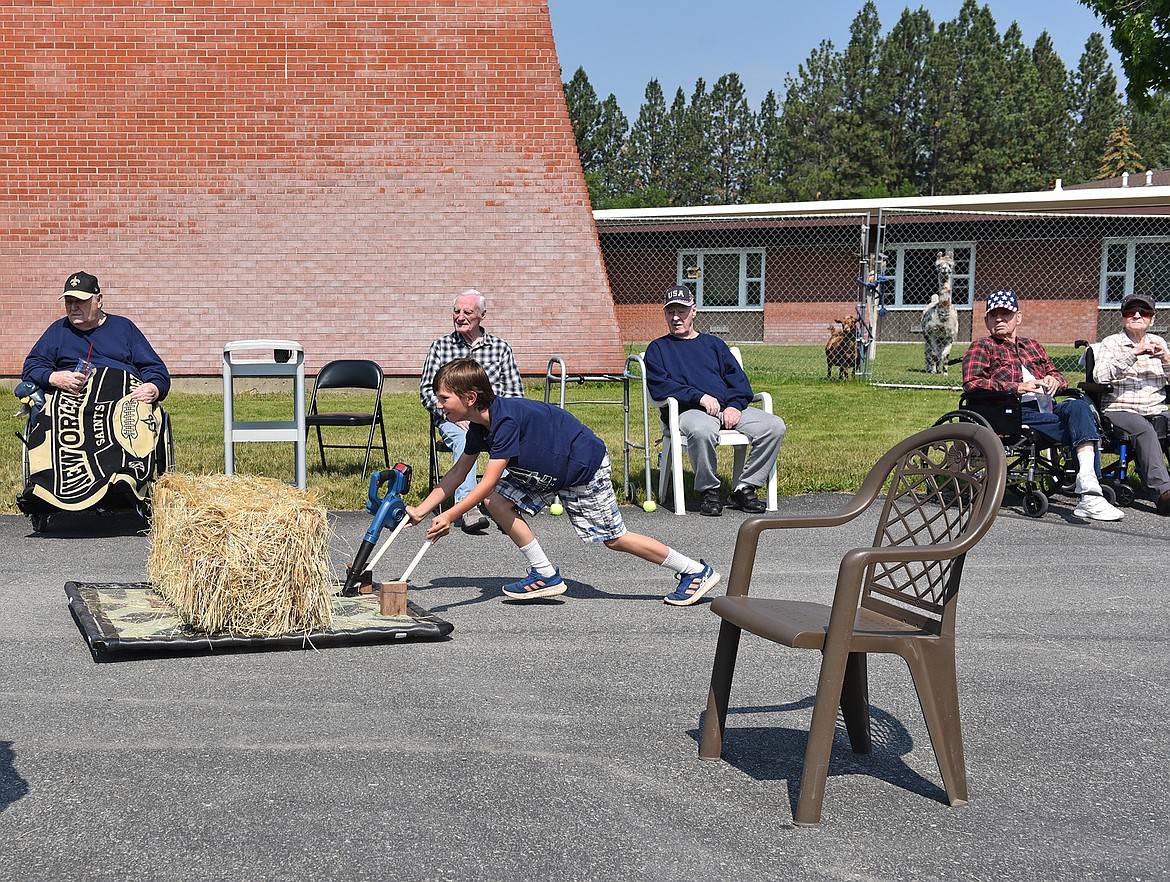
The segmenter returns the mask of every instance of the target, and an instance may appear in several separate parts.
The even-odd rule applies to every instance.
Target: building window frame
[[[952,276],[952,301],[957,310],[970,310],[974,299],[974,289],[976,273],[976,243],[972,241],[950,241],[946,242],[906,242],[886,248],[894,259],[887,263],[887,277],[893,280],[892,301],[885,304],[892,309],[923,310],[931,301],[907,303],[904,288],[904,275],[902,268],[906,266],[906,251],[931,251],[931,264],[939,252],[951,250],[955,253],[957,266],[963,266],[958,259],[962,250],[967,250],[965,270],[957,270]]]
[[[764,311],[764,282],[766,271],[766,247],[754,248],[702,248],[677,250],[676,284],[688,287],[695,293],[697,306],[705,311]],[[705,281],[712,277],[707,270],[726,271],[732,263],[725,258],[738,254],[736,302],[732,303],[726,296],[715,299],[705,289]],[[714,259],[708,267],[708,257]]]
[[[1109,237],[1102,240],[1099,291],[1099,307],[1103,309],[1116,309],[1124,298],[1137,290],[1152,297],[1158,307],[1170,306],[1170,292],[1165,285],[1156,285],[1155,280],[1164,277],[1156,265],[1152,271],[1140,271],[1139,263],[1143,246],[1161,246],[1164,252],[1163,262],[1159,266],[1170,267],[1170,238],[1159,236],[1138,236],[1134,237]]]

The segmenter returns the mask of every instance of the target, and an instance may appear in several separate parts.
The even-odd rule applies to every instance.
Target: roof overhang
[[[1134,187],[1092,188],[984,195],[882,198],[870,199],[661,208],[595,210],[593,214],[597,226],[623,227],[691,222],[726,223],[738,221],[816,215],[820,216],[877,214],[881,210],[895,211],[1032,212],[1135,214],[1170,214],[1170,186],[1142,186]]]

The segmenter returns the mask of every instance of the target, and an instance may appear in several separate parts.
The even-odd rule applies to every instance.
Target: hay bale
[[[156,589],[192,627],[202,632],[243,636],[267,636],[305,632],[329,626],[332,616],[333,587],[328,562],[329,530],[326,511],[315,497],[272,479],[241,476],[213,475],[197,476],[166,473],[154,485],[147,574]]]

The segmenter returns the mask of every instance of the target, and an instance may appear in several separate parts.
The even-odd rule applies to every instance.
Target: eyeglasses
[[[1131,318],[1139,315],[1146,318],[1154,316],[1154,311],[1141,308],[1133,308],[1124,311],[1123,316],[1127,318]]]

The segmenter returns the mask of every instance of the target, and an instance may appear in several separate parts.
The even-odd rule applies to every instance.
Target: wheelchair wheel
[[[1102,495],[1106,501],[1112,505],[1118,505],[1118,498],[1114,487],[1108,484],[1101,484]]]
[[[1038,518],[1043,516],[1047,513],[1049,505],[1047,496],[1042,491],[1036,490],[1030,490],[1025,493],[1022,501],[1025,514],[1031,517]]]
[[[983,416],[976,412],[964,409],[958,409],[949,412],[938,418],[934,424],[936,426],[960,422],[973,423],[989,429],[993,429],[991,425]]]
[[[1136,493],[1133,487],[1129,483],[1112,482],[1102,484],[1103,490],[1109,489],[1113,491],[1115,500],[1114,504],[1123,507],[1131,507],[1136,498]]]
[[[47,530],[49,522],[49,515],[46,513],[35,513],[29,515],[30,522],[34,533],[41,533]]]
[[[171,429],[170,414],[164,411],[162,415],[162,423],[155,450],[155,473],[156,477],[173,470],[175,465],[173,437]]]

